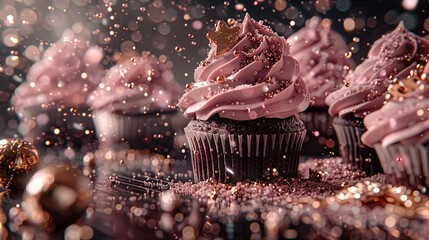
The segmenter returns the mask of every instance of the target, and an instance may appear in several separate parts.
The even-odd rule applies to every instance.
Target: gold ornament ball
[[[6,188],[10,187],[11,183],[15,182],[14,179],[20,175],[26,174],[33,170],[37,168],[40,162],[39,154],[36,148],[31,143],[18,138],[14,138],[10,139],[4,139],[0,140],[0,185]]]
[[[39,170],[32,177],[26,187],[23,200],[22,206],[29,220],[34,224],[42,227],[48,230],[52,230],[60,228],[64,228],[73,223],[85,212],[90,202],[90,194],[89,181],[87,177],[83,176],[81,172],[67,165],[52,165]]]

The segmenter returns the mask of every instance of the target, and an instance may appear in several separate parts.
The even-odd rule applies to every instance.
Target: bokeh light
[[[2,76],[2,88],[7,89],[10,96],[15,88],[25,80],[28,69],[34,62],[39,60],[45,50],[62,35],[64,30],[70,28],[87,36],[92,44],[99,45],[105,53],[103,64],[107,68],[114,64],[120,54],[131,55],[148,50],[159,56],[164,55],[170,58],[176,78],[183,84],[191,81],[192,73],[199,62],[203,60],[208,50],[208,41],[205,36],[206,32],[212,29],[216,19],[241,19],[247,11],[257,20],[262,20],[281,35],[287,37],[304,26],[305,20],[315,15],[332,20],[332,29],[342,34],[349,46],[352,58],[359,62],[364,58],[372,42],[384,33],[393,30],[400,20],[413,32],[427,37],[429,30],[429,19],[426,13],[429,5],[427,1],[408,0],[380,1],[368,3],[349,0],[323,0],[313,1],[283,0],[227,1],[195,1],[131,0],[127,1],[107,0],[51,0],[43,1],[25,0],[19,1],[5,0],[0,3],[0,41],[2,58],[0,62],[0,72]],[[9,106],[7,102],[0,107],[6,122],[11,118],[17,120],[13,112],[7,112]],[[16,133],[4,129],[3,134],[12,135]],[[359,37],[362,41],[352,42],[353,37]]]

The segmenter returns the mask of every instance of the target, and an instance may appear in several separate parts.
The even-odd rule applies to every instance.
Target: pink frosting
[[[382,107],[385,97],[387,91],[387,87],[395,77],[402,76],[406,76],[418,63],[421,58],[429,53],[429,41],[423,38],[417,36],[407,30],[401,22],[394,31],[385,35],[374,43],[368,54],[367,59],[347,75],[345,79],[346,84],[336,91],[332,92],[326,99],[329,109],[329,114],[342,116],[348,114],[352,114],[356,117],[363,117],[372,112]]]
[[[145,51],[142,56],[134,57],[125,60],[118,63],[109,69],[96,90],[91,93],[88,102],[91,107],[95,110],[101,110],[126,114],[143,114],[158,111],[166,111],[175,109],[175,105],[183,89],[175,80],[173,73],[166,63],[160,61],[153,55]]]
[[[326,24],[318,17],[314,17],[306,22],[306,26],[288,38],[288,42],[291,44],[290,55],[298,61],[301,71],[301,76],[307,85],[311,96],[311,106],[321,107],[326,106],[325,99],[327,95],[338,88],[348,71],[356,66],[354,62],[351,58],[346,58],[347,46],[341,35],[330,29],[330,23]]]
[[[309,94],[305,83],[299,76],[299,67],[297,61],[289,56],[289,46],[286,40],[275,33],[269,28],[254,20],[247,14],[242,22],[234,25],[241,27],[237,42],[230,50],[220,57],[216,57],[214,44],[212,44],[208,59],[196,69],[194,77],[195,81],[192,88],[186,92],[180,100],[178,105],[184,112],[185,118],[206,120],[217,114],[221,117],[236,120],[250,120],[258,118],[286,118],[305,110],[309,104]],[[223,81],[217,81],[220,77]]]
[[[388,101],[381,109],[370,114],[365,117],[364,122],[367,130],[362,137],[362,141],[369,146],[373,146],[378,143],[380,143],[385,146],[400,142],[408,145],[415,144],[424,143],[429,140],[429,82],[429,63],[427,63],[423,71],[427,75],[420,80],[420,86],[415,90],[408,93],[401,98],[394,98]]]
[[[100,80],[104,70],[100,63],[103,57],[103,52],[101,48],[90,45],[88,41],[83,37],[75,33],[70,30],[66,30],[60,40],[55,43],[44,52],[42,59],[34,64],[30,69],[27,76],[27,81],[20,85],[16,90],[11,102],[16,108],[18,112],[27,107],[40,106],[44,108],[53,107],[57,108],[62,107],[79,107],[86,106],[86,100],[88,95],[91,90],[95,89]]]

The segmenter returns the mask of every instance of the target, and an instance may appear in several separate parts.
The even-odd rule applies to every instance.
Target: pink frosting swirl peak
[[[330,106],[328,111],[332,115],[337,115],[341,116],[351,114],[357,117],[363,117],[372,112],[382,107],[384,101],[388,86],[394,78],[398,78],[402,76],[406,76],[429,53],[429,41],[410,32],[406,29],[402,21],[393,32],[385,35],[374,43],[368,54],[368,58],[355,69],[348,74],[345,79],[346,84],[336,91],[332,92],[326,99],[326,103]]]
[[[393,89],[397,94],[390,92],[391,96],[382,108],[368,115],[364,119],[364,123],[367,129],[365,133],[362,137],[362,141],[369,146],[373,146],[378,143],[386,146],[400,142],[406,145],[412,145],[429,142],[429,63],[423,69],[423,65],[417,65],[415,72],[420,72],[422,68],[423,70],[418,76],[404,77],[400,79],[388,89]]]
[[[327,94],[335,90],[341,83],[348,71],[356,66],[354,62],[351,58],[346,58],[345,54],[347,50],[347,45],[341,36],[330,28],[331,22],[327,19],[321,20],[320,17],[314,17],[306,21],[306,26],[287,39],[291,46],[290,51],[291,56],[295,58],[298,62],[301,70],[301,77],[306,83],[310,92],[311,98],[311,106],[321,107],[326,106],[325,99]]]
[[[227,52],[220,56],[216,55],[216,45],[211,42],[211,49],[206,60],[196,69],[194,76],[195,82],[180,99],[178,106],[183,110],[186,118],[196,118],[202,120],[206,120],[215,115],[235,120],[250,120],[258,118],[286,118],[305,110],[309,104],[309,95],[306,85],[299,76],[299,67],[297,61],[289,56],[289,46],[286,40],[275,33],[268,27],[252,19],[247,13],[242,23],[235,22],[235,26],[240,28],[238,39]]]
[[[86,100],[88,95],[91,90],[95,89],[100,80],[104,70],[100,63],[103,57],[103,52],[101,48],[90,45],[84,36],[77,34],[70,30],[66,30],[59,41],[55,43],[45,51],[41,60],[37,62],[31,67],[27,76],[27,81],[22,84],[16,89],[12,102],[18,112],[27,107],[38,106],[46,108],[51,107],[79,107],[86,106]]]
[[[126,114],[143,114],[164,111],[170,111],[175,109],[175,105],[183,88],[176,82],[171,69],[166,62],[162,62],[156,57],[148,52],[144,52],[141,56],[131,58],[121,61],[109,69],[96,90],[91,93],[87,103],[95,110],[101,110]]]

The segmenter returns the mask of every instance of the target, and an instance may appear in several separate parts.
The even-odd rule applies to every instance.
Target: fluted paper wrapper
[[[297,114],[299,119],[302,120],[307,130],[307,133],[302,147],[301,154],[307,156],[331,156],[332,154],[339,155],[338,142],[335,132],[332,126],[333,117],[329,115],[327,107],[309,107],[306,111],[301,113]]]
[[[376,144],[375,147],[377,153],[384,171],[389,180],[389,183],[408,186],[417,189],[423,187],[429,188],[429,156],[428,147],[422,144],[418,144],[414,146],[406,146],[399,143],[385,147],[380,144]]]
[[[171,122],[171,116],[175,114],[175,112],[162,113],[158,114],[124,115],[103,111],[96,111],[94,114],[94,121],[98,137],[101,145],[110,147],[119,148],[145,149],[149,149],[155,152],[163,153],[167,153],[173,148],[174,134],[174,129]]]
[[[305,130],[298,132],[290,133],[268,134],[217,134],[195,131],[185,127],[185,131],[188,141],[192,160],[192,164],[195,182],[211,179],[224,183],[241,181],[245,179],[251,179],[253,180],[271,176],[293,177],[297,176],[300,152],[305,135]]]
[[[372,175],[383,172],[381,165],[376,153],[375,149],[371,148],[367,146],[361,142],[361,136],[367,130],[363,126],[361,120],[356,119],[354,124],[349,124],[343,121],[336,121],[340,119],[335,119],[333,123],[333,127],[337,135],[339,146],[340,154],[343,159],[345,163],[349,163],[357,169],[364,171],[368,175]]]
[[[18,114],[20,118],[20,131],[24,137],[30,137],[36,147],[38,147],[39,151],[45,148],[54,147],[64,148],[71,147],[76,149],[89,150],[94,149],[94,141],[96,140],[94,123],[91,116],[91,112],[89,108],[78,108],[73,111],[67,111],[65,110],[60,112],[56,109],[44,109],[40,107],[26,108],[22,113]]]

